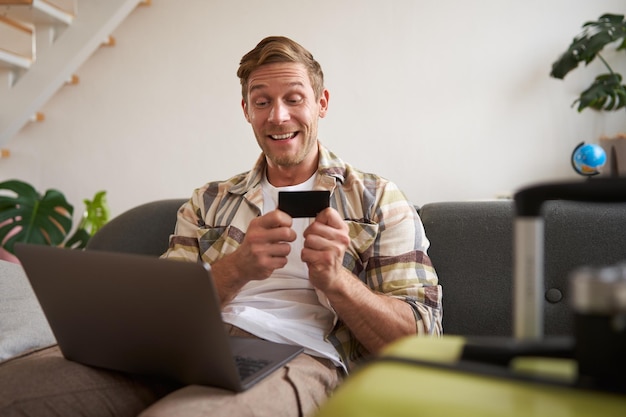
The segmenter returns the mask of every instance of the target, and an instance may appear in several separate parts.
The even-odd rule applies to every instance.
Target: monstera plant
[[[562,79],[571,71],[578,67],[581,62],[588,64],[596,58],[601,61],[608,72],[598,75],[590,86],[579,95],[572,105],[578,105],[579,112],[586,108],[590,108],[601,111],[610,111],[626,108],[626,85],[622,84],[623,76],[615,71],[601,53],[606,45],[615,43],[617,53],[622,59],[626,59],[626,22],[623,15],[609,14],[604,14],[596,21],[585,22],[582,32],[574,38],[568,49],[553,63],[550,75],[555,78]]]
[[[14,255],[14,245],[18,242],[75,248],[84,248],[90,237],[108,221],[109,212],[105,197],[107,192],[103,191],[96,193],[93,200],[84,200],[85,211],[77,228],[70,236],[73,220],[73,207],[59,190],[49,189],[42,195],[30,184],[17,180],[10,180],[0,183],[0,246],[10,253]]]

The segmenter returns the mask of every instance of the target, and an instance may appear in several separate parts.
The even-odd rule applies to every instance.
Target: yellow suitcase
[[[384,353],[352,374],[320,410],[316,417],[400,417],[431,416],[454,417],[460,416],[501,417],[531,417],[535,416],[558,417],[626,417],[626,397],[624,393],[576,387],[576,361],[570,358],[538,357],[533,356],[514,358],[508,367],[474,361],[460,360],[467,342],[464,337],[446,336],[440,338],[423,338],[413,337],[401,340],[387,348]]]

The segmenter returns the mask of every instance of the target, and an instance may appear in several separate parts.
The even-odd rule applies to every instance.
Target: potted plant
[[[581,33],[575,37],[569,47],[552,65],[551,76],[558,79],[562,79],[571,71],[577,68],[581,62],[588,64],[597,58],[606,68],[607,72],[597,75],[593,82],[588,88],[581,92],[580,96],[573,102],[572,106],[577,105],[578,113],[587,108],[599,111],[615,111],[623,109],[626,111],[626,87],[623,83],[623,78],[621,74],[615,71],[601,53],[606,45],[616,44],[616,51],[621,54],[622,58],[626,58],[626,22],[624,15],[604,14],[596,21],[590,21],[583,24]],[[626,135],[619,134],[613,138],[602,137],[599,142],[609,155],[611,175],[619,175],[621,170],[626,172]]]
[[[92,235],[108,221],[109,211],[105,197],[107,192],[103,191],[96,193],[93,200],[84,200],[85,210],[77,229],[71,234],[73,219],[73,206],[67,202],[66,198],[59,190],[49,189],[42,195],[29,184],[18,180],[0,181],[0,248],[6,250],[10,255],[14,255],[14,244],[20,242],[77,248],[84,248]],[[15,257],[9,256],[10,260],[15,261]]]

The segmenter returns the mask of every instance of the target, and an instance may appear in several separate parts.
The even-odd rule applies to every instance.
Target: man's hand
[[[301,259],[308,265],[310,283],[324,293],[340,318],[350,329],[356,337],[370,352],[375,353],[390,342],[406,335],[415,334],[416,330],[415,318],[408,304],[400,300],[372,291],[342,265],[343,258],[350,242],[348,226],[334,209],[328,208],[318,214],[315,220],[304,232],[305,241]]]
[[[260,280],[268,278],[274,270],[284,267],[287,262],[287,256],[290,251],[290,243],[296,239],[296,232],[291,228],[292,220],[286,213],[275,210],[251,221],[243,241],[235,253],[238,260],[238,266],[241,275],[251,280]]]
[[[332,292],[342,284],[342,278],[345,279],[346,271],[342,265],[344,254],[350,242],[348,227],[337,211],[331,208],[327,208],[318,214],[315,220],[304,232],[304,246],[301,257],[302,261],[307,264],[309,271],[309,279],[312,285],[325,293]]]
[[[218,291],[223,305],[232,299],[243,286],[250,280],[262,280],[268,278],[274,270],[284,267],[287,262],[287,256],[291,250],[289,242],[295,241],[296,233],[291,227],[293,218],[277,209],[251,221],[243,241],[236,251],[213,263],[212,269]]]

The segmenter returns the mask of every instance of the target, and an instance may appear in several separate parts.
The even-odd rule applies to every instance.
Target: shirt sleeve
[[[198,204],[197,191],[193,196],[179,209],[174,234],[170,236],[169,245],[168,250],[160,257],[169,259],[194,262],[200,262],[200,252],[198,238],[198,234],[204,222],[200,215],[202,211]]]
[[[367,260],[364,273],[367,285],[375,291],[403,300],[409,304],[413,310],[416,320],[416,334],[442,334],[442,290],[435,270],[427,253],[430,243],[426,236],[423,225],[415,207],[409,202],[401,191],[392,183],[388,183],[381,195],[378,206],[372,217],[378,228],[378,232],[372,244],[371,253]]]

